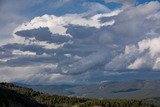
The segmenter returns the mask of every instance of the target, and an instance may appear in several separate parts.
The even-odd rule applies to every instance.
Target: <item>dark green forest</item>
[[[23,87],[17,86],[11,83],[0,83],[0,107],[91,107],[95,106],[102,107],[156,107],[156,106],[143,100],[124,100],[116,99],[112,100],[106,99],[107,100],[91,99],[86,98],[68,97],[65,96],[51,95],[40,92],[32,90],[34,89]]]

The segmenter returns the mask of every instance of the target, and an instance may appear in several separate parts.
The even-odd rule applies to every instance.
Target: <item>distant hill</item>
[[[160,80],[130,80],[130,81],[112,82],[105,82],[98,84],[80,85],[26,85],[26,87],[29,87],[34,89],[35,90],[51,94],[55,94],[69,96],[75,96],[91,98],[101,98],[120,99],[143,99],[147,98],[160,97]]]
[[[149,99],[145,100],[123,100],[119,99],[111,100],[107,100],[89,99],[85,98],[69,97],[55,95],[51,95],[32,90],[34,89],[22,87],[21,86],[17,86],[11,83],[0,83],[0,107],[91,107],[95,106],[102,107],[156,107],[151,103],[154,102]]]

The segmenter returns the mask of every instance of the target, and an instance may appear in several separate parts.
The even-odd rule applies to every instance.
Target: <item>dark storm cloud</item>
[[[28,38],[34,38],[39,41],[46,41],[50,43],[55,43],[59,44],[69,41],[67,40],[71,40],[69,39],[71,38],[66,36],[66,37],[56,34],[52,34],[49,30],[48,28],[39,28],[37,29],[29,30],[19,31],[15,33],[16,35],[24,37],[27,39]]]

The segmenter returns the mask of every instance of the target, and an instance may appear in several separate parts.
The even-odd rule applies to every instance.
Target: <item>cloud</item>
[[[107,13],[105,12],[111,12],[109,8],[104,5],[97,2],[85,2],[81,5],[87,8],[89,9],[85,12],[81,14],[85,16],[86,14],[87,16],[94,15],[97,13],[105,13],[103,12]]]
[[[137,59],[132,63],[128,66],[128,69],[140,69],[145,62],[144,61],[142,58],[138,58],[140,59]]]
[[[76,1],[76,2],[73,0],[56,0],[52,1],[40,0],[32,1],[34,0],[23,0],[19,1],[13,0],[12,1],[8,0],[1,0],[0,3],[0,14],[1,12],[0,19],[0,24],[1,28],[0,30],[1,36],[0,34],[1,39],[8,39],[12,38],[12,32],[14,29],[16,27],[22,23],[27,21],[31,18],[36,17],[34,16],[41,15],[46,13],[50,14],[63,15],[67,13],[81,13],[86,12],[86,16],[87,14],[86,10],[87,11],[90,13],[94,14],[96,13],[95,9],[92,9],[90,8],[95,6],[98,7],[97,10],[102,10],[103,12],[107,10],[107,7],[106,7],[101,4],[94,2],[88,2],[85,0]],[[57,26],[56,28],[65,32],[63,27],[60,26],[60,27]],[[78,6],[78,9],[74,9],[77,8]],[[77,4],[79,5],[74,5]]]
[[[29,20],[31,18],[37,15],[47,13],[47,12],[49,13],[52,9],[52,11],[57,9],[61,7],[65,4],[69,2],[74,2],[71,0],[56,0],[52,1],[40,0],[32,1],[34,0],[21,0],[19,1],[15,0],[9,1],[11,0],[1,0],[0,3],[0,14],[1,12],[0,19],[0,27],[1,25],[0,34],[1,39],[8,39],[12,38],[12,32],[15,28],[16,27],[23,22],[25,22]]]
[[[159,15],[160,3],[157,1],[144,4],[135,5],[131,5],[125,6],[117,10],[111,12],[102,7],[103,5],[95,4],[84,4],[89,5],[91,10],[94,8],[91,5],[101,6],[100,10],[104,10],[105,12],[97,14],[91,14],[86,12],[82,13],[67,14],[59,16],[53,15],[47,15],[38,16],[27,22],[22,23],[14,30],[13,34],[14,38],[13,41],[0,47],[0,68],[2,68],[0,71],[5,74],[1,76],[5,81],[13,81],[13,80],[26,82],[33,83],[46,83],[51,84],[53,81],[61,83],[64,82],[68,82],[72,83],[86,81],[95,81],[92,79],[102,80],[109,75],[123,75],[124,71],[128,73],[131,71],[159,71],[160,67],[160,59],[159,61],[160,53],[159,49],[160,43],[160,37],[159,39],[160,29]],[[15,74],[21,71],[19,70],[25,66],[26,72],[33,71],[25,79],[21,78],[28,74],[22,72],[22,74],[17,76]],[[9,74],[11,75],[13,72],[14,77],[7,77],[3,69],[7,70],[9,72],[13,67],[15,70]],[[56,65],[56,67],[46,65]],[[72,2],[68,1],[66,4]]]
[[[54,37],[51,32],[50,32],[48,28],[37,28],[39,29],[24,30],[16,32],[16,34],[13,34],[15,41],[14,39],[15,43],[16,43],[28,45],[36,45],[41,46],[47,49],[54,49],[62,47],[64,44],[64,43],[68,41],[70,37],[66,37],[60,36],[59,37],[55,35]],[[45,38],[44,36],[45,34]]]
[[[89,39],[88,36],[93,36],[87,34],[87,33],[89,29],[92,34],[93,30],[91,29],[95,29],[97,30],[101,28],[102,27],[106,27],[114,24],[114,20],[102,23],[98,20],[102,17],[112,17],[118,15],[121,11],[118,10],[110,13],[108,13],[95,15],[90,17],[91,18],[86,18],[80,15],[76,14],[69,14],[59,17],[52,15],[45,15],[41,17],[37,17],[32,20],[29,22],[23,24],[16,28],[14,32],[16,34],[13,34],[16,41],[21,41],[20,43],[27,45],[38,45],[42,43],[43,42],[47,42],[45,43],[57,45],[55,40],[59,40],[57,41],[60,42],[60,38],[65,38],[69,36],[69,39],[62,39],[62,45],[61,47],[53,48],[47,48],[49,49],[53,49],[62,50],[60,49],[66,46],[64,45],[74,45],[74,41],[76,41],[81,38],[82,38],[83,40],[82,35],[84,35],[84,37]],[[81,55],[72,54],[75,56],[80,56],[77,58],[71,57],[73,61],[82,58],[82,60],[72,65],[73,64],[70,64],[70,68],[67,68],[67,70],[71,70],[71,74],[79,74],[74,71],[78,71],[79,69],[77,65],[81,64],[85,62],[87,63],[83,65],[80,66],[84,68],[83,71],[84,72],[88,69],[94,65],[95,65],[99,62],[97,62],[98,59],[101,63],[102,62],[101,60],[106,56],[103,51],[101,55],[100,52],[96,52],[98,53],[94,53],[91,55],[86,57],[86,59],[81,57]],[[78,28],[74,35],[71,30],[70,32],[70,27],[72,31],[74,27],[75,28],[76,25]],[[93,61],[87,62],[89,58],[95,57],[93,56],[97,57],[97,61],[96,59],[93,58]],[[79,37],[77,31],[81,29],[82,27],[83,31],[81,30],[82,36],[80,33]],[[67,66],[62,63],[62,65],[60,63],[58,67],[62,66],[64,68]],[[66,30],[62,31],[61,29],[57,29],[60,27],[60,28],[64,28]],[[65,72],[64,70],[60,68],[61,71],[59,72]],[[64,55],[68,54],[69,53],[64,53]],[[80,45],[78,46],[78,45],[76,46],[81,47]],[[80,54],[81,52],[77,53]],[[72,55],[71,53],[70,56],[72,56]],[[103,57],[100,59],[98,58]],[[64,61],[67,62],[68,60]],[[49,31],[46,30],[50,29],[49,30]],[[75,50],[73,49],[72,49],[73,51]],[[90,50],[85,50],[88,51]],[[45,38],[44,36],[45,34]]]
[[[30,55],[28,56],[32,55],[33,56],[37,54],[35,52],[25,51],[24,52],[19,50],[13,50],[12,53],[14,55],[27,55],[25,56]]]
[[[20,82],[32,84],[53,84],[53,81],[56,81],[58,84],[58,80],[60,82],[62,81],[58,78],[66,77],[60,74],[54,73],[51,72],[51,70],[53,71],[56,66],[57,65],[49,64],[40,64],[38,65],[22,67],[4,67],[0,69],[0,79],[1,77],[0,81],[11,82]],[[61,80],[64,81],[66,80]]]
[[[0,35],[1,39],[8,39],[12,38],[12,33],[15,28],[16,27],[21,23],[25,21],[26,20],[28,19],[24,16],[25,15],[20,14],[19,10],[21,6],[24,8],[25,5],[20,2],[19,5],[14,2],[14,0],[12,1],[5,0],[1,0],[2,4],[0,3],[1,4],[0,9],[0,27],[1,25],[0,33],[1,33]],[[23,10],[22,7],[21,10]],[[21,3],[22,5],[20,5]]]
[[[76,14],[69,14],[62,16],[46,15],[40,16],[42,17],[37,17],[30,21],[31,22],[24,23],[15,29],[14,33],[16,33],[15,37],[20,37],[24,38],[24,41],[29,41],[29,44],[33,44],[36,41],[40,43],[45,42],[51,44],[51,43],[56,45],[56,40],[60,41],[60,37],[64,38],[68,36],[70,37],[67,39],[62,39],[62,47],[55,48],[63,53],[62,55],[69,54],[73,56],[77,54],[70,53],[72,49],[72,51],[76,51],[76,49],[84,53],[90,50],[89,56],[83,55],[79,53],[77,55],[82,58],[78,61],[76,61],[71,57],[65,61],[60,63],[58,67],[58,70],[65,73],[73,74],[77,74],[85,72],[95,66],[101,63],[105,65],[105,70],[114,70],[127,69],[127,66],[132,67],[138,64],[143,64],[137,59],[136,63],[131,64],[136,58],[141,56],[143,53],[136,54],[137,50],[134,52],[128,52],[134,49],[124,50],[131,54],[123,53],[123,49],[129,45],[140,43],[142,44],[138,46],[141,46],[144,44],[140,41],[147,37],[152,39],[157,37],[157,34],[149,34],[149,32],[152,32],[158,28],[159,22],[158,24],[157,14],[159,7],[159,2],[150,2],[150,3],[138,5],[139,6],[132,6],[125,8],[120,9],[122,10],[117,10],[110,13],[99,14],[86,18],[80,15]],[[114,20],[102,23],[100,20],[103,17],[110,18],[114,17]],[[155,49],[152,49],[152,56],[156,56],[153,52],[157,50],[156,46]],[[48,34],[45,28],[39,28],[44,27],[48,28],[50,33]],[[85,52],[81,47],[82,43],[86,49]],[[74,46],[75,44],[78,48],[68,48]],[[80,35],[79,35],[78,31],[82,28]],[[97,46],[98,47],[93,49],[89,47],[93,47]],[[61,50],[65,50],[71,49],[67,52]],[[154,20],[150,17],[155,17],[156,19]],[[43,32],[47,36],[43,37]],[[118,51],[122,54],[117,55]],[[83,34],[85,38],[81,39]],[[70,40],[72,43],[67,44]],[[90,33],[86,35],[86,31]],[[39,32],[41,32],[42,35],[39,35]],[[55,35],[56,38],[52,40]],[[74,27],[78,25],[80,27]],[[62,27],[64,29],[58,29]],[[17,33],[21,31],[23,33]],[[112,59],[108,59],[109,56]],[[77,30],[72,28],[77,28]],[[146,43],[144,46],[147,46]],[[134,48],[134,45],[131,47]],[[144,28],[143,29],[138,28]],[[94,32],[96,33],[91,33]]]
[[[102,23],[99,22],[99,20],[95,18],[97,16],[94,16],[89,19],[84,18],[81,16],[77,14],[69,14],[64,16],[59,17],[52,15],[44,15],[40,17],[36,17],[29,22],[25,23],[24,23],[16,28],[14,32],[15,33],[19,31],[25,30],[36,29],[41,27],[45,27],[49,28],[50,32],[54,33],[52,34],[56,34],[70,36],[72,35],[66,33],[67,30],[68,29],[64,27],[70,24],[73,25],[85,26],[99,28],[104,26],[108,26],[114,24],[114,21],[112,20],[108,22]]]
[[[119,15],[118,16],[115,20],[116,20],[115,24],[113,25],[111,29],[114,34],[112,35],[120,35],[117,37],[120,41],[121,44],[122,42],[123,41],[124,43],[129,42],[134,42],[132,43],[138,42],[138,41],[143,39],[146,35],[144,34],[152,29],[156,29],[158,27],[159,23],[158,24],[157,20],[148,19],[146,18],[152,14],[157,14],[159,7],[159,2],[149,2],[151,3],[143,4],[139,5],[135,7],[129,7]],[[143,28],[144,29],[139,29],[139,28]],[[133,41],[128,41],[128,40],[132,40]],[[145,18],[140,18],[143,17]],[[147,11],[146,9],[147,7]],[[145,21],[145,25],[144,23]],[[123,40],[122,39],[123,36]]]
[[[115,57],[110,63],[106,64],[105,69],[108,70],[122,70],[126,69],[137,70],[143,69],[154,70],[159,70],[159,61],[158,61],[160,53],[159,48],[160,42],[160,38],[158,37],[159,38],[145,39],[141,41],[140,41],[135,45],[126,46],[125,51],[124,53]]]
[[[110,3],[111,2],[120,3],[124,5],[130,5],[135,3],[137,1],[135,0],[105,0],[105,2]]]

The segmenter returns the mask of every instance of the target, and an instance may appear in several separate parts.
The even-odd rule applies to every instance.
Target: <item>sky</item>
[[[138,79],[160,79],[160,1],[158,0],[0,0],[0,68],[0,82],[17,82],[29,84],[75,84],[98,83],[104,81],[116,81]]]

